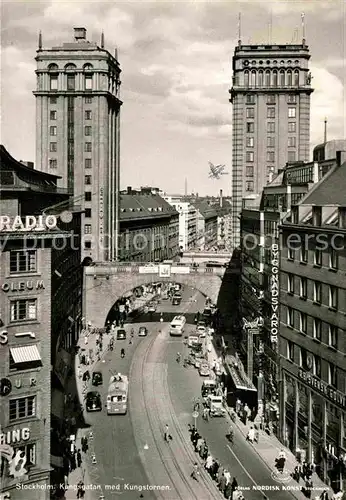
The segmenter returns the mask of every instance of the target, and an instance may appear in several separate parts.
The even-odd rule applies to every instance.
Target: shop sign
[[[272,273],[271,280],[271,307],[270,330],[270,337],[272,344],[277,344],[278,340],[278,336],[279,318],[278,314],[279,308],[279,248],[277,244],[272,244],[271,249],[271,269]]]
[[[1,330],[0,333],[0,345],[6,345],[8,342],[8,334],[7,330]]]
[[[101,187],[99,191],[99,227],[100,241],[103,241],[104,225],[104,191],[102,187]]]
[[[18,443],[22,441],[26,441],[30,439],[30,429],[25,427],[25,428],[14,429],[10,431],[3,433],[0,434],[0,445],[10,444],[14,444]]]
[[[3,283],[1,288],[5,292],[14,292],[37,290],[45,289],[45,286],[43,280],[37,280],[35,283],[32,279],[27,281],[11,282],[7,282]]]
[[[52,229],[56,228],[57,224],[57,220],[56,216],[52,215],[42,216],[44,215],[36,216],[30,215],[23,217],[19,216],[11,217],[7,215],[2,215],[4,216],[0,216],[0,231],[29,231],[27,230],[43,231],[48,229]]]
[[[308,385],[312,388],[320,392],[331,401],[345,408],[346,408],[346,395],[335,389],[329,385],[318,378],[303,370],[304,369],[299,369],[298,376],[301,379]]]
[[[171,266],[168,264],[160,264],[159,267],[159,277],[170,277],[171,273]]]
[[[158,273],[159,269],[159,267],[157,266],[139,266],[138,268],[139,274],[145,274],[154,273]]]

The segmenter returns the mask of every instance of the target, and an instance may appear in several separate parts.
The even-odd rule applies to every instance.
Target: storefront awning
[[[15,364],[18,364],[30,362],[41,361],[41,357],[36,344],[29,345],[18,347],[10,347],[10,352],[13,358]]]
[[[54,389],[52,390],[51,403],[51,413],[57,417],[57,418],[61,419],[63,418],[64,410],[64,394],[63,392],[58,390],[59,389]]]
[[[50,464],[54,467],[59,468],[63,468],[63,459],[64,458],[53,455],[50,455]]]

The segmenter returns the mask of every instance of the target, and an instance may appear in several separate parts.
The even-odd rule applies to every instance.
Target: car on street
[[[153,313],[156,312],[157,308],[155,303],[149,303],[148,306],[148,311],[149,313]]]
[[[226,410],[223,405],[223,396],[209,395],[206,402],[210,410],[210,416],[215,417],[225,417],[226,415]]]
[[[101,372],[97,371],[92,373],[92,385],[95,386],[102,385],[103,381],[103,377]]]
[[[201,389],[201,394],[204,399],[205,399],[210,395],[214,395],[216,394],[217,386],[216,381],[213,379],[205,379],[203,383]]]
[[[87,393],[86,398],[86,410],[87,412],[100,411],[102,410],[102,405],[101,398],[100,394],[96,391],[91,391]]]
[[[119,329],[117,332],[117,340],[125,340],[126,338],[126,333],[125,329]]]
[[[210,376],[210,370],[208,362],[201,362],[199,369],[199,372],[200,376],[206,376],[206,377]]]
[[[145,326],[141,326],[140,328],[139,326],[138,336],[147,336],[148,332],[147,328]]]
[[[198,325],[196,331],[197,335],[201,338],[207,337],[206,336],[206,327],[202,325]]]

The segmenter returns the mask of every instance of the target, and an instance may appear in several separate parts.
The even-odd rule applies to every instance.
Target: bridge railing
[[[85,269],[87,275],[109,275],[119,273],[140,273],[140,268],[144,267],[147,269],[151,267],[153,268],[152,274],[157,274],[159,278],[158,264],[154,264],[134,262],[94,262],[91,266],[87,266]],[[189,268],[189,273],[184,272],[183,274],[212,274],[220,276],[223,276],[226,270],[224,267],[209,267],[201,266],[197,267],[190,264],[177,264],[170,267],[175,267]],[[172,273],[173,276],[180,273]],[[148,270],[146,274],[151,274]],[[168,279],[171,276],[167,276]]]

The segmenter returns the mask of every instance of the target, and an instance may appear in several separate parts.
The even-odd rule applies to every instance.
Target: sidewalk
[[[285,469],[290,472],[293,472],[298,463],[293,453],[281,443],[273,433],[269,435],[263,430],[258,430],[258,442],[252,445],[255,451],[271,472],[276,472],[275,466],[275,460],[281,450],[284,450],[286,457]],[[328,492],[329,496],[333,493],[331,488],[324,483],[315,472],[312,476],[313,488],[311,497],[312,499],[321,494],[325,488]],[[246,439],[246,437],[250,428],[254,426],[253,422],[248,420],[246,426],[237,416],[235,424],[242,433]],[[211,352],[208,353],[208,360],[211,364],[219,357],[215,349],[214,343],[211,343],[212,347]],[[290,481],[281,483],[284,485],[299,487],[303,487],[305,483],[302,478],[298,484],[295,480],[291,479]],[[305,500],[307,497],[300,491],[290,490],[291,494],[298,500]],[[228,412],[229,414],[231,409],[227,407]]]

